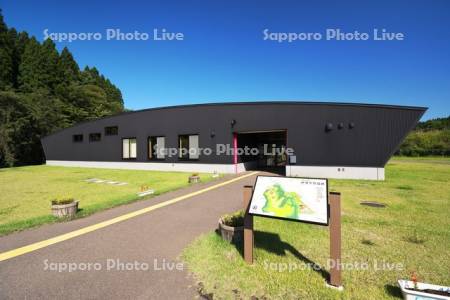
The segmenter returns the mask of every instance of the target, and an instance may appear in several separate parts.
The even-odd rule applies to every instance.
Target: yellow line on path
[[[181,196],[132,212],[92,225],[64,234],[45,240],[31,244],[5,252],[0,253],[0,261],[2,261],[16,257],[42,248],[91,232],[132,218],[169,205],[185,200],[192,197],[218,188],[257,174],[259,172],[252,172],[209,187]]]

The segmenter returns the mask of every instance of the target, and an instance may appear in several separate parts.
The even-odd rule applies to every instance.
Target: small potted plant
[[[72,198],[59,198],[61,199],[56,199],[51,201],[51,205],[52,213],[55,216],[59,218],[66,217],[74,217],[78,210],[78,201]]]
[[[154,190],[149,188],[149,187],[145,185],[141,185],[140,192],[136,194],[140,197],[141,197],[155,193],[154,192]]]
[[[241,210],[231,214],[225,215],[219,219],[219,230],[222,237],[225,241],[236,243],[242,241],[243,237],[244,223],[244,217],[245,211]]]
[[[200,177],[198,173],[194,173],[190,176],[189,177],[189,183],[196,183],[200,182]]]

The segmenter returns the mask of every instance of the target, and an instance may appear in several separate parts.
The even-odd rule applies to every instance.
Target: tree
[[[41,52],[41,46],[36,39],[33,37],[29,39],[25,46],[24,51],[21,62],[20,62],[18,79],[19,89],[24,92],[31,92],[35,90],[41,89],[45,89],[46,87],[42,79],[41,60],[40,56]]]
[[[60,55],[59,60],[58,66],[59,70],[59,75],[62,77],[63,81],[66,85],[70,83],[70,82],[79,81],[80,71],[78,64],[77,64],[68,48],[64,47]]]
[[[43,42],[40,53],[40,58],[39,62],[41,79],[50,92],[53,93],[55,89],[63,80],[62,76],[58,72],[59,58],[59,54],[54,43],[51,39],[48,39]]]
[[[10,36],[8,32],[8,28],[4,22],[2,14],[0,9],[0,90],[10,89],[13,85],[13,52],[14,46]]]
[[[27,109],[22,100],[19,96],[12,92],[0,92],[0,165],[1,167],[14,165],[17,159],[14,157],[17,155],[14,141],[19,139],[16,138],[22,130],[23,124],[27,122],[25,118],[27,114]]]

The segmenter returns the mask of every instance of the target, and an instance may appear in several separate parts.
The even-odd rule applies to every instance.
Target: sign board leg
[[[340,193],[334,192],[330,192],[329,196],[330,214],[330,255],[331,263],[329,285],[339,288],[342,288],[341,267],[341,214]]]
[[[248,264],[252,264],[253,262],[254,235],[253,228],[253,216],[248,213],[248,207],[250,203],[253,187],[254,186],[244,186],[243,193],[243,201],[245,214],[244,217],[244,246],[243,250],[244,254],[244,259]]]

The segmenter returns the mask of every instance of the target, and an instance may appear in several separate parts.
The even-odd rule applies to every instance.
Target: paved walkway
[[[73,299],[193,299],[196,295],[194,279],[189,277],[187,270],[168,270],[177,260],[182,250],[196,237],[217,227],[217,219],[223,214],[242,208],[242,186],[254,183],[255,175],[242,179],[118,223],[15,257],[0,262],[0,299],[52,299],[56,298]],[[58,224],[45,225],[39,228],[13,234],[0,238],[0,253],[51,238],[159,203],[227,181],[234,177],[228,176],[221,180],[197,185],[142,201],[101,212],[86,218]],[[59,267],[69,267],[69,263],[78,268],[90,266],[91,270],[63,271],[53,271],[60,262]],[[136,261],[141,267],[149,266],[150,270],[125,270],[135,265]],[[166,268],[166,270],[155,270],[155,258],[157,263],[157,269]]]

